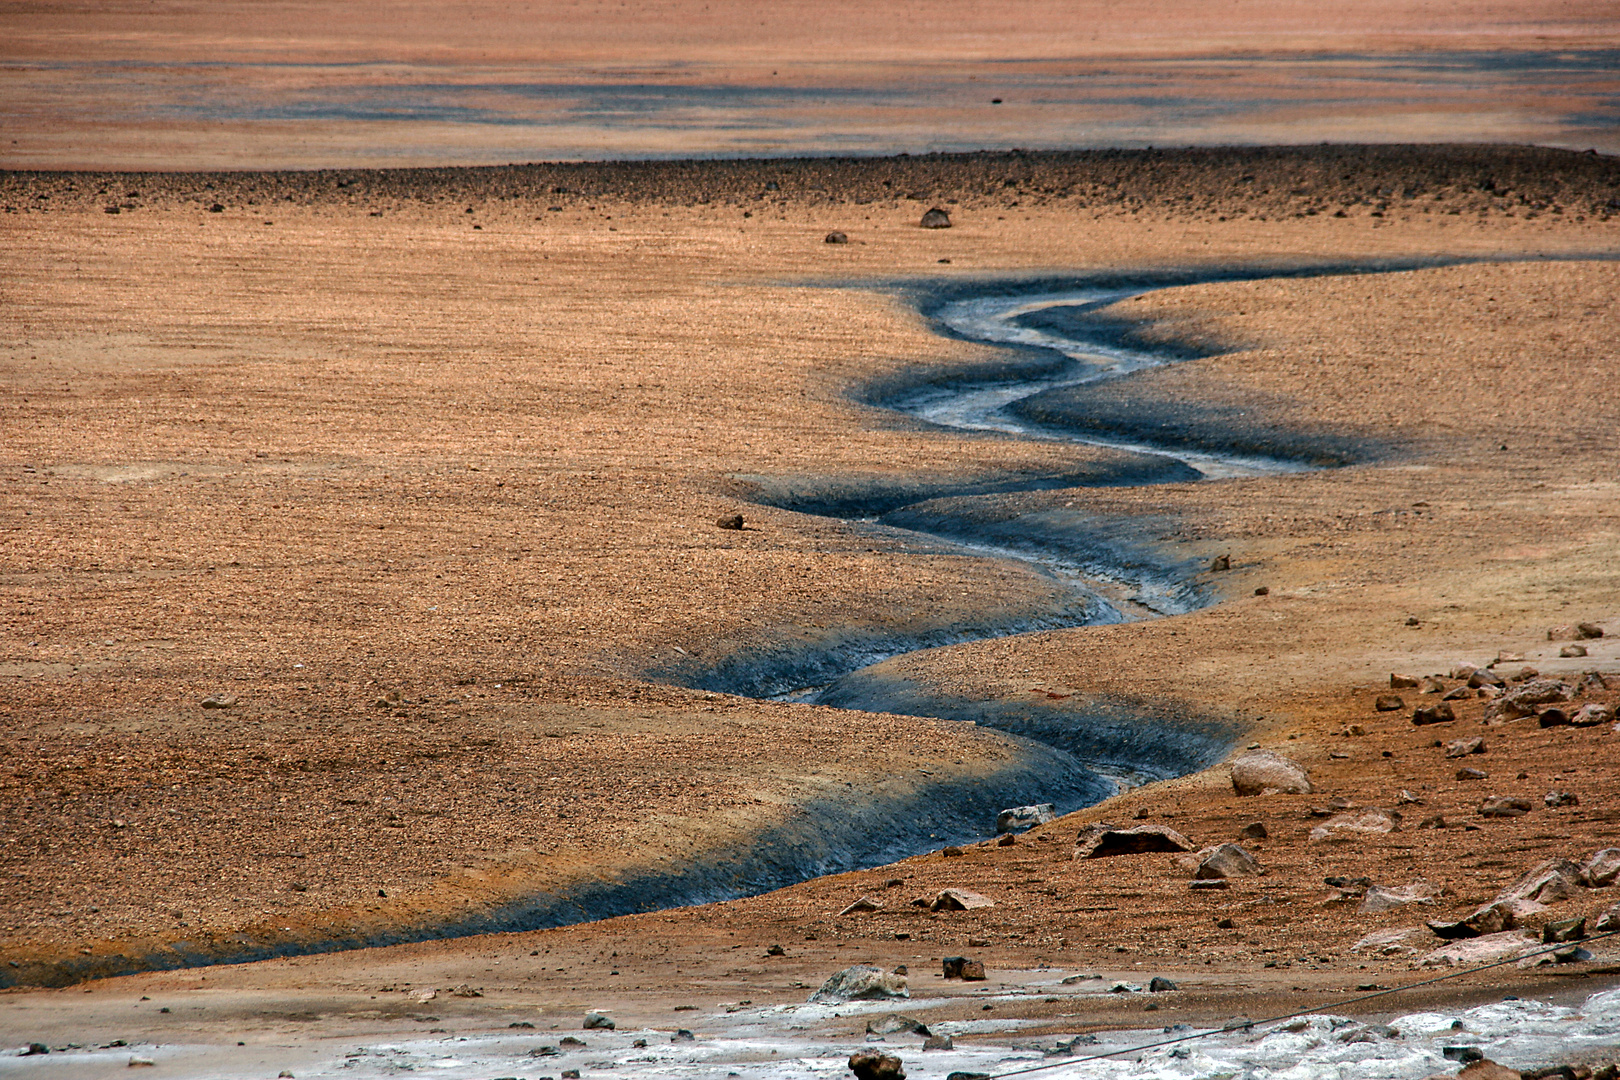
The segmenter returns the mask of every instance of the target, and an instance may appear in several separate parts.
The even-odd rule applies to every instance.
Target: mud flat
[[[115,1040],[97,1010],[222,986],[215,1031],[271,1031],[316,1014],[327,1032],[400,1032],[427,1015],[401,987],[482,987],[469,1030],[508,1006],[562,1020],[604,997],[668,1026],[674,1003],[801,1000],[828,971],[859,958],[931,972],[938,956],[974,951],[995,971],[1168,972],[1197,990],[1165,1001],[1151,1022],[1217,1022],[1295,995],[1405,978],[1411,959],[1349,953],[1367,931],[1422,921],[1328,902],[1327,875],[1443,886],[1424,914],[1462,915],[1544,857],[1575,857],[1613,842],[1610,729],[1481,724],[1487,702],[1464,699],[1441,742],[1482,733],[1484,780],[1461,780],[1430,729],[1372,705],[1393,672],[1427,675],[1507,655],[1609,701],[1583,674],[1615,671],[1616,234],[1613,160],[1533,149],[1340,148],[289,174],[0,175],[5,430],[3,888],[3,978],[37,985],[149,966],[305,952],[497,927],[514,912],[618,913],[600,889],[638,905],[715,896],[890,857],[895,844],[954,839],[1044,784],[1090,784],[1065,755],[1028,739],[1094,717],[1083,756],[1183,737],[1199,761],[1256,741],[1305,763],[1316,793],[1237,800],[1220,769],[1147,784],[1016,841],[814,880],[756,897],[584,926],[161,974],[6,999],[19,1043],[52,1007]],[[1192,282],[1099,308],[1137,346],[1185,350],[1183,362],[1046,399],[1036,422],[1131,439],[1150,452],[940,426],[878,404],[879,396],[1055,362],[939,333],[923,295],[1075,277],[1382,261],[1392,272]],[[1169,855],[1075,863],[1068,849],[1082,822],[1143,815],[1209,845],[1263,819],[1262,876],[1196,894]],[[842,700],[877,712],[747,698],[698,681],[738,658],[813,656],[852,640],[955,643],[886,660]],[[1134,579],[1195,600],[1168,617],[1004,634],[1091,610],[1070,579],[939,535],[959,532],[1063,539],[1116,566],[1124,603]],[[1269,441],[1330,433],[1334,468],[1195,481],[1151,447],[1217,449],[1235,426]],[[1066,1012],[1045,993],[992,1009],[1066,1029],[1135,1026],[1143,999],[1118,994]],[[1403,828],[1348,844],[1308,839],[1331,799],[1403,810]],[[1434,991],[1439,1004],[1539,993],[1574,969]],[[950,885],[990,895],[996,907],[947,915],[911,905]],[[899,712],[926,698],[1013,732]],[[1531,798],[1522,818],[1479,818],[1485,794]],[[1583,621],[1609,628],[1571,658],[1566,630]],[[162,1041],[169,1014],[141,1015],[139,1038]],[[933,204],[952,210],[951,230],[915,227]],[[878,912],[834,915],[868,892]]]

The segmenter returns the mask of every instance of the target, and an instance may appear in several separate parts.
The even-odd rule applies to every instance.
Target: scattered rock
[[[1562,647],[1559,652],[1560,658],[1576,658],[1588,656],[1588,651],[1586,646],[1573,644]]]
[[[1295,762],[1269,750],[1250,750],[1233,760],[1230,766],[1233,786],[1238,796],[1248,796],[1270,794],[1309,794],[1312,789],[1306,770]]]
[[[940,853],[942,857],[962,857],[966,854],[960,846],[951,845],[943,848]]]
[[[716,524],[717,528],[724,530],[742,530],[744,527],[744,520],[741,514],[724,515],[717,519]]]
[[[1475,671],[1479,670],[1477,665],[1464,662],[1460,662],[1453,666],[1449,673],[1449,678],[1456,679],[1467,680]]]
[[[942,1050],[954,1050],[954,1043],[952,1037],[948,1035],[929,1035],[925,1040],[922,1047],[923,1051]]]
[[[1383,712],[1402,711],[1405,707],[1405,701],[1398,695],[1380,695],[1375,699],[1374,706],[1376,711]]]
[[[695,1041],[695,1036],[693,1032],[687,1029],[678,1029],[676,1033],[671,1037],[671,1042],[688,1042]]]
[[[1024,830],[1056,820],[1055,806],[1050,803],[1004,809],[997,815],[996,830],[997,834]]]
[[[1457,701],[1476,698],[1477,692],[1465,684],[1457,687],[1447,692],[1442,696],[1441,700],[1445,702]]]
[[[1427,677],[1422,681],[1421,692],[1427,694],[1444,693],[1446,688],[1444,684],[1439,678],[1431,677]]]
[[[1260,864],[1247,852],[1237,844],[1224,843],[1199,852],[1200,858],[1193,876],[1199,880],[1224,879],[1261,873]]]
[[[1601,626],[1588,622],[1581,622],[1576,625],[1576,633],[1579,639],[1595,639],[1602,638],[1606,632]]]
[[[129,1059],[127,1068],[155,1067],[156,1063],[154,1059],[137,1055],[132,1055]]]
[[[1499,675],[1488,668],[1482,668],[1475,671],[1468,677],[1467,684],[1470,688],[1478,689],[1484,687],[1500,687],[1505,686],[1505,680]]]
[[[1538,711],[1537,715],[1539,728],[1549,728],[1561,726],[1569,726],[1571,722],[1570,714],[1560,707],[1552,706]]]
[[[1412,724],[1419,726],[1440,723],[1451,722],[1455,720],[1455,715],[1450,705],[1444,702],[1435,705],[1416,708],[1412,715]]]
[[[1484,1059],[1483,1051],[1474,1046],[1447,1046],[1442,1049],[1443,1058],[1464,1062],[1476,1062]]]
[[[1499,898],[1478,908],[1462,919],[1452,922],[1441,920],[1430,921],[1427,925],[1435,935],[1447,940],[1472,938],[1515,929],[1522,919],[1530,917],[1546,909],[1542,904],[1517,898]]]
[[[1361,896],[1374,885],[1371,877],[1361,876],[1354,877],[1342,876],[1329,876],[1324,879],[1325,884],[1340,891],[1353,896]]]
[[[767,955],[775,957],[785,956],[785,949],[778,944],[774,944],[766,950]]]
[[[1577,727],[1586,727],[1597,726],[1613,722],[1615,718],[1615,709],[1610,705],[1595,702],[1585,704],[1570,717],[1570,723]]]
[[[988,978],[982,961],[969,959],[962,965],[960,978],[965,981],[984,981]]]
[[[607,1016],[598,1012],[590,1012],[585,1015],[582,1027],[585,1030],[616,1030],[616,1024],[614,1020]]]
[[[1488,773],[1484,770],[1472,767],[1465,767],[1456,771],[1455,778],[1458,781],[1480,780],[1488,778]]]
[[[842,231],[834,230],[826,234],[824,241],[827,244],[846,244],[849,242],[846,234]]]
[[[1016,846],[1016,834],[1009,832],[1001,835],[997,840],[995,844],[999,847],[1005,847]]]
[[[1542,862],[1498,894],[1498,900],[1524,899],[1545,905],[1574,897],[1583,886],[1583,872],[1579,865],[1568,859],[1553,859]]]
[[[1268,596],[1270,591],[1268,586],[1257,586],[1252,594],[1257,597],[1261,597]]]
[[[1354,839],[1397,831],[1399,826],[1394,816],[1380,808],[1367,808],[1358,812],[1337,814],[1311,830],[1308,840],[1316,842]]]
[[[1223,879],[1207,879],[1201,880],[1195,879],[1189,883],[1189,888],[1196,891],[1225,890],[1230,888],[1229,882]]]
[[[881,910],[881,904],[867,896],[862,896],[837,913],[841,916],[865,912],[873,912]]]
[[[1542,944],[1564,943],[1582,940],[1586,937],[1586,920],[1584,916],[1578,916],[1548,922],[1542,927]]]
[[[828,979],[808,1000],[813,1003],[834,1003],[855,1000],[869,1000],[889,998],[908,998],[910,994],[906,979],[869,964],[858,964],[839,971]]]
[[[1445,758],[1460,758],[1472,755],[1486,753],[1487,749],[1483,738],[1477,736],[1452,741],[1446,744],[1445,751]]]
[[[1464,940],[1454,941],[1425,955],[1419,962],[1421,967],[1471,966],[1506,958],[1515,955],[1539,944],[1535,936],[1522,931],[1505,931]]]
[[[1358,910],[1364,914],[1379,913],[1418,903],[1433,903],[1440,891],[1438,887],[1421,878],[1403,887],[1389,888],[1374,886],[1368,889]]]
[[[237,697],[229,694],[219,693],[203,698],[200,707],[206,710],[227,709],[237,704]]]
[[[481,998],[483,995],[481,991],[473,988],[466,984],[459,984],[450,990],[452,996],[464,998]]]
[[[919,223],[921,228],[930,229],[941,229],[950,228],[952,223],[948,212],[942,208],[934,207],[923,214]]]
[[[1087,830],[1077,838],[1074,859],[1090,859],[1155,852],[1185,852],[1193,850],[1194,846],[1190,840],[1175,830],[1163,825],[1144,825],[1120,830],[1103,824]]]
[[[1235,921],[1229,917],[1224,917],[1216,920],[1214,925],[1219,929],[1235,929],[1236,925]]]
[[[1391,673],[1389,677],[1389,689],[1416,689],[1419,685],[1419,679],[1415,676]]]
[[[559,1040],[559,1047],[565,1050],[569,1050],[585,1048],[587,1044],[585,1041],[572,1036],[565,1036]]]
[[[1620,848],[1609,847],[1596,850],[1579,863],[1582,882],[1589,888],[1604,888],[1613,885],[1620,876]]]
[[[889,1014],[868,1021],[866,1027],[867,1034],[883,1035],[907,1033],[917,1034],[925,1037],[931,1034],[926,1025],[912,1017],[901,1014]]]
[[[952,888],[947,888],[938,893],[928,907],[932,911],[964,911],[994,906],[994,901],[980,894],[967,890]]]
[[[1502,818],[1522,816],[1533,808],[1529,800],[1517,797],[1497,796],[1488,796],[1481,802],[1478,812],[1481,816]]]
[[[1414,936],[1421,934],[1424,928],[1415,926],[1376,931],[1370,933],[1352,945],[1350,952],[1354,955],[1369,955],[1381,958],[1416,958],[1419,950],[1405,943]]]
[[[1155,976],[1148,982],[1148,993],[1159,993],[1176,991],[1178,988],[1177,984],[1167,978],[1160,976]]]
[[[1620,930],[1620,902],[1603,911],[1594,925],[1594,932],[1602,933],[1616,930]]]
[[[1579,797],[1573,793],[1552,790],[1546,793],[1543,799],[1544,806],[1550,809],[1568,806],[1579,805]]]
[[[1487,708],[1485,719],[1489,721],[1499,719],[1512,719],[1533,714],[1535,706],[1569,701],[1574,695],[1574,689],[1567,683],[1549,679],[1534,679],[1507,693]]]
[[[1244,826],[1239,832],[1239,839],[1258,840],[1264,840],[1270,836],[1267,827],[1263,822],[1257,821]]]

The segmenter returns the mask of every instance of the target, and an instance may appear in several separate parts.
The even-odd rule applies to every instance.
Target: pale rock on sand
[[[1230,767],[1233,786],[1239,796],[1249,796],[1269,794],[1309,794],[1312,789],[1306,770],[1295,762],[1269,750],[1250,750],[1233,760]]]

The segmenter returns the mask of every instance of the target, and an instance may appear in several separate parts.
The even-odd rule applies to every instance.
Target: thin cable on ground
[[[990,1075],[990,1080],[997,1080],[1081,1064],[1149,1050],[1299,1018],[1323,1012],[1323,1008],[1309,1008],[1273,1017],[1249,1021],[1230,1027],[1210,1030],[1111,1051],[1097,1053]],[[1456,971],[1407,985],[1367,993],[1345,1000],[1328,1004],[1337,1008],[1351,1005],[1447,981],[1563,949],[1580,942],[1563,942],[1465,970]],[[1619,929],[1588,936],[1581,941],[1593,941],[1620,935]]]

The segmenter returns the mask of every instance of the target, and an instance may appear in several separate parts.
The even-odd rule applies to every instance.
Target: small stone
[[[767,949],[767,955],[772,956],[784,956],[785,952],[784,948],[778,944],[774,944]]]
[[[1345,735],[1351,737],[1362,737],[1366,735],[1366,730],[1361,724],[1351,724],[1346,728]]]
[[[744,520],[741,514],[724,515],[717,519],[716,524],[717,528],[724,530],[740,531],[744,529]]]
[[[1256,821],[1244,826],[1239,832],[1239,839],[1258,840],[1268,839],[1269,833],[1264,822]]]
[[[847,244],[849,241],[847,235],[843,232],[838,230],[834,230],[827,233],[824,240],[825,244]]]
[[[996,830],[997,834],[1024,830],[1056,820],[1055,806],[1051,802],[1005,809],[997,815]]]
[[[1207,879],[1203,880],[1195,879],[1189,883],[1189,889],[1197,891],[1226,890],[1230,888],[1230,883],[1223,879]]]
[[[1391,673],[1389,677],[1389,689],[1415,689],[1420,685],[1417,676]]]
[[[1578,916],[1547,922],[1542,929],[1542,944],[1562,943],[1583,940],[1586,936],[1586,920],[1584,916]]]
[[[1484,818],[1520,818],[1531,811],[1531,802],[1526,798],[1518,798],[1507,795],[1488,795],[1479,805],[1479,817]]]
[[[450,990],[452,996],[464,998],[481,998],[483,995],[481,991],[470,987],[466,984],[460,984]]]
[[[1549,859],[1536,866],[1498,894],[1498,899],[1504,900],[1521,899],[1544,904],[1568,899],[1577,895],[1584,886],[1582,866],[1567,859]]]
[[[1224,917],[1216,920],[1214,925],[1219,929],[1235,929],[1236,925],[1235,921],[1229,917]]]
[[[1442,696],[1441,700],[1445,702],[1456,701],[1475,698],[1478,692],[1464,684],[1454,688]]]
[[[1105,824],[1098,824],[1081,833],[1076,840],[1074,859],[1091,859],[1157,852],[1185,852],[1193,850],[1192,842],[1175,830],[1163,825],[1145,825],[1124,829],[1112,828]]]
[[[1015,846],[1017,842],[1015,833],[1006,833],[997,838],[996,845],[1000,847],[1006,847]]]
[[[1416,627],[1421,625],[1421,620],[1414,616],[1409,616],[1405,621],[1404,625],[1411,627]]]
[[[1470,1061],[1457,1075],[1457,1080],[1522,1080],[1520,1071],[1500,1064],[1482,1056],[1477,1060]]]
[[[1210,569],[1213,572],[1224,572],[1230,570],[1230,555],[1223,554],[1212,559]]]
[[[906,978],[893,974],[873,965],[857,964],[835,973],[808,1000],[813,1003],[834,1003],[853,1000],[869,1000],[910,996]]]
[[[1609,847],[1596,850],[1585,858],[1580,865],[1580,875],[1583,882],[1590,888],[1604,888],[1613,885],[1620,876],[1620,848]]]
[[[1252,856],[1238,845],[1228,843],[1219,845],[1198,854],[1203,855],[1193,875],[1198,880],[1225,879],[1261,873],[1260,865]]]
[[[688,1029],[678,1029],[676,1033],[671,1037],[671,1042],[688,1042],[695,1041],[695,1036],[693,1032]]]
[[[965,854],[964,850],[960,847],[952,845],[944,847],[940,853],[942,857],[963,857]]]
[[[1358,910],[1364,914],[1381,913],[1409,905],[1432,903],[1440,891],[1437,887],[1421,878],[1411,884],[1398,888],[1387,888],[1375,886],[1369,888]]]
[[[1585,727],[1598,726],[1613,722],[1615,718],[1615,711],[1613,706],[1601,703],[1592,702],[1584,705],[1570,717],[1570,724],[1577,727]]]
[[[1269,596],[1269,587],[1265,586],[1259,586],[1254,591],[1254,595],[1258,597]]]
[[[582,1026],[584,1030],[616,1030],[616,1024],[614,1020],[603,1014],[596,1012],[586,1013]]]
[[[1250,796],[1270,794],[1309,794],[1312,790],[1306,770],[1295,762],[1269,750],[1258,749],[1248,751],[1233,760],[1230,765],[1232,784],[1238,796]]]
[[[235,705],[238,699],[232,695],[221,693],[205,697],[200,703],[202,708],[207,710],[226,709]]]
[[[216,202],[207,207],[209,213],[222,213],[225,209],[223,204]]]
[[[1549,728],[1570,725],[1571,719],[1570,714],[1560,707],[1553,706],[1539,710],[1537,714],[1538,726],[1542,728]]]
[[[866,1034],[884,1035],[908,1033],[921,1035],[925,1037],[931,1034],[926,1025],[912,1017],[901,1014],[888,1014],[868,1021],[866,1027]]]
[[[948,1035],[929,1035],[921,1047],[925,1051],[943,1050],[947,1051],[955,1049],[952,1037]]]
[[[133,1055],[129,1058],[127,1067],[132,1068],[153,1067],[157,1064],[154,1059],[137,1055]]]
[[[848,1059],[848,1066],[859,1080],[904,1080],[905,1075],[900,1058],[871,1050],[857,1052]]]
[[[1548,792],[1544,797],[1543,802],[1544,806],[1549,809],[1570,806],[1579,805],[1580,801],[1577,794],[1553,790]]]
[[[1588,651],[1586,646],[1573,644],[1564,646],[1560,650],[1558,655],[1562,658],[1573,658],[1584,657],[1588,655]]]
[[[572,1036],[565,1036],[559,1040],[559,1047],[565,1050],[585,1048],[587,1044],[585,1041]]]
[[[940,891],[929,905],[930,911],[959,911],[972,910],[994,906],[994,901],[980,894],[968,890],[948,888]]]
[[[1380,695],[1375,699],[1374,706],[1375,710],[1381,712],[1402,711],[1405,707],[1405,701],[1398,695]]]
[[[988,978],[983,962],[978,960],[969,959],[962,966],[960,978],[965,981],[984,981]]]
[[[1505,685],[1505,680],[1495,672],[1487,668],[1476,669],[1468,678],[1467,685],[1476,689],[1487,686],[1501,687]]]
[[[1582,639],[1596,639],[1604,637],[1605,631],[1601,626],[1588,622],[1581,622],[1576,625],[1577,636]]]
[[[1453,722],[1456,718],[1450,704],[1443,702],[1432,706],[1416,708],[1412,715],[1412,724],[1420,726],[1438,723]]]
[[[862,896],[837,913],[841,916],[867,912],[873,912],[881,910],[882,905],[868,896]]]
[[[1472,767],[1467,767],[1459,769],[1455,775],[1455,779],[1459,781],[1480,780],[1488,778],[1488,774],[1486,771]]]
[[[1172,992],[1178,989],[1177,985],[1172,981],[1167,978],[1160,976],[1155,976],[1149,981],[1148,988],[1149,993],[1155,993]]]
[[[1460,758],[1472,755],[1487,753],[1487,748],[1482,737],[1475,736],[1451,741],[1446,744],[1445,753],[1446,758]]]
[[[562,1080],[579,1080],[581,1072],[577,1069],[565,1069],[560,1074]]]
[[[1368,808],[1358,811],[1337,814],[1312,829],[1308,840],[1315,842],[1361,839],[1397,831],[1399,827],[1394,815],[1379,808]]]
[[[941,229],[950,228],[952,223],[948,212],[942,208],[934,207],[923,214],[919,224],[921,228],[930,229]]]
[[[1594,932],[1603,933],[1611,931],[1620,930],[1620,902],[1603,911],[1594,925]]]

